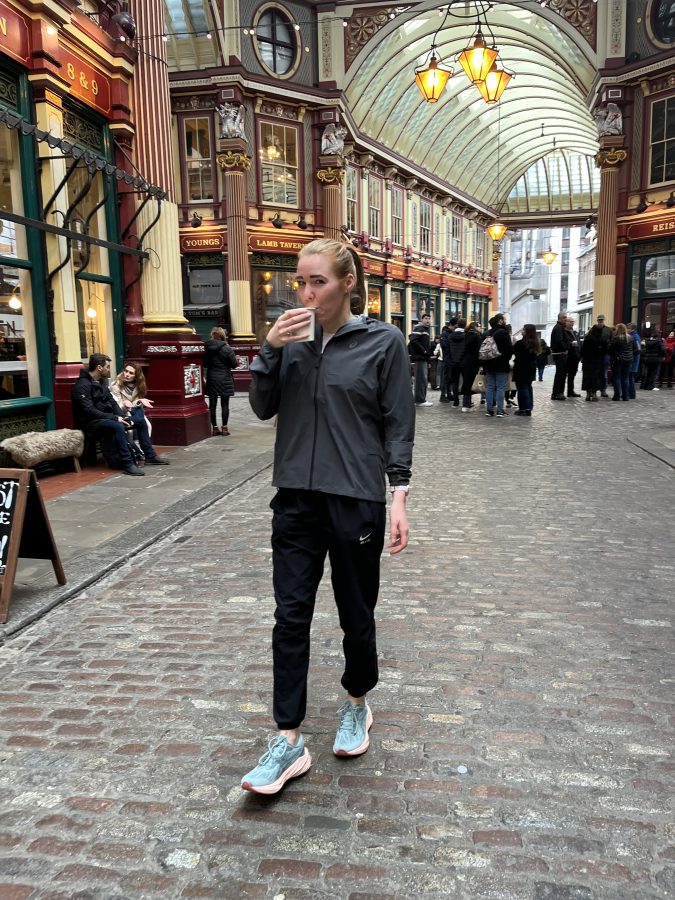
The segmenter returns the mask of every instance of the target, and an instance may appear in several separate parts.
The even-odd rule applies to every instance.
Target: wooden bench
[[[82,431],[71,429],[59,429],[54,431],[38,432],[30,432],[7,438],[0,443],[0,447],[8,453],[16,464],[24,468],[31,469],[44,462],[72,457],[75,472],[81,472],[79,460],[84,450],[84,436]]]

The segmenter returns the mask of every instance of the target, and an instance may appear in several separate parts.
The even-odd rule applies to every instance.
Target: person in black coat
[[[544,370],[548,364],[548,361],[550,350],[544,339],[540,339],[541,350],[537,357],[538,381],[543,381]]]
[[[645,370],[644,379],[642,385],[642,390],[660,390],[656,386],[656,377],[661,363],[665,360],[666,354],[666,348],[659,330],[654,330],[646,342],[645,349]]]
[[[565,385],[567,374],[567,367],[568,353],[572,340],[567,329],[567,316],[565,312],[559,312],[556,325],[552,328],[551,339],[551,353],[555,367],[555,372],[551,400],[565,400]]]
[[[211,422],[213,435],[230,435],[227,425],[229,418],[229,398],[234,395],[234,385],[231,371],[237,367],[237,360],[233,350],[228,345],[224,329],[217,327],[211,330],[211,339],[205,343],[205,351],[204,364],[206,371],[206,385],[205,390],[208,397]],[[222,427],[217,426],[216,412],[219,397],[221,403]]]
[[[459,406],[460,385],[460,381],[464,367],[465,353],[465,335],[466,321],[461,318],[448,340],[448,348],[450,360],[450,375],[448,383],[450,387],[450,392],[454,407]],[[466,394],[466,390],[462,387],[463,393]]]
[[[585,336],[581,349],[582,369],[582,390],[586,391],[586,401],[597,401],[597,391],[602,389],[603,370],[605,357],[608,353],[609,346],[604,331],[604,326],[600,323],[596,323]]]
[[[480,367],[480,362],[478,354],[483,337],[476,322],[471,322],[466,329],[464,343],[464,361],[462,373],[462,388],[463,392],[462,411],[469,411],[472,406],[472,386]]]
[[[519,408],[514,414],[520,416],[531,416],[533,408],[533,395],[532,384],[536,377],[538,356],[541,352],[541,344],[534,324],[526,324],[523,328],[523,337],[514,345],[514,358],[513,377],[517,390]]]

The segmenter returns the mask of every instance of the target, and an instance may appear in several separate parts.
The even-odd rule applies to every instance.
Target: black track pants
[[[362,696],[377,684],[378,674],[374,611],[378,597],[380,558],[383,547],[387,504],[316,492],[280,489],[270,504],[274,512],[272,527],[273,576],[276,604],[273,649],[274,691],[273,714],[279,729],[291,729],[299,727],[306,714],[307,679],[310,655],[310,631],[317,589],[322,578],[326,553],[330,559],[333,589],[342,630],[345,667],[340,684],[353,696]]]

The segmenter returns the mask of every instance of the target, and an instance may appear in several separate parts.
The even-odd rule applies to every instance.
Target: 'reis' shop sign
[[[0,51],[25,64],[30,60],[30,33],[28,24],[24,18],[0,1]]]
[[[629,225],[627,232],[628,239],[641,239],[659,237],[675,236],[675,215],[672,214],[647,221],[640,222]]]
[[[182,253],[197,252],[216,252],[223,251],[226,245],[224,232],[215,232],[195,234],[193,230],[190,234],[181,234],[180,241],[180,248]]]

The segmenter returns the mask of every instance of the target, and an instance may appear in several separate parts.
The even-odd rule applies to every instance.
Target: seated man
[[[88,370],[83,368],[72,390],[72,398],[75,426],[89,436],[101,441],[102,452],[107,463],[113,468],[121,468],[129,475],[142,476],[146,473],[136,465],[129,432],[135,428],[147,465],[169,465],[168,461],[158,456],[150,440],[144,418],[134,420],[123,411],[114,399],[107,386],[107,380],[110,374],[110,358],[103,354],[95,353],[90,356]]]

